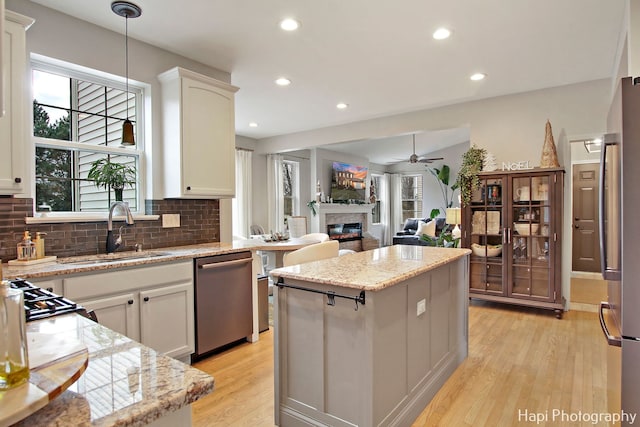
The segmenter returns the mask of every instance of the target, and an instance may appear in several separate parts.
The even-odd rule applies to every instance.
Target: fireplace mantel
[[[375,205],[370,203],[364,204],[351,204],[329,203],[321,203],[316,204],[317,216],[312,216],[311,223],[311,228],[312,232],[318,232],[327,233],[327,224],[332,222],[327,222],[327,215],[339,215],[343,220],[339,222],[363,222],[363,231],[368,231],[372,221],[372,217],[371,212]],[[348,219],[350,215],[354,215],[352,219]]]
[[[366,204],[352,204],[330,203],[320,203],[316,204],[316,208],[319,214],[336,213],[361,213],[370,214],[375,204],[368,203]]]

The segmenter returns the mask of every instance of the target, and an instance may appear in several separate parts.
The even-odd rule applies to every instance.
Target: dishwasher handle
[[[250,263],[253,261],[252,258],[244,258],[242,259],[229,261],[225,261],[214,263],[204,264],[198,265],[198,269],[212,269],[228,267],[238,265]]]

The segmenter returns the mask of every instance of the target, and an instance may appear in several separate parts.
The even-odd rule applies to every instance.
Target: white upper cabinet
[[[0,119],[0,184],[0,194],[5,195],[19,194],[24,192],[25,174],[28,169],[25,157],[25,149],[28,139],[27,110],[26,109],[27,101],[30,97],[26,88],[26,30],[34,21],[30,18],[9,11],[5,11],[4,27],[2,33],[2,89],[1,94],[3,102],[4,113]]]
[[[159,79],[162,85],[164,168],[164,198],[191,198],[198,199],[231,198],[235,196],[235,130],[234,95],[238,88],[223,82],[177,67],[159,75]]]

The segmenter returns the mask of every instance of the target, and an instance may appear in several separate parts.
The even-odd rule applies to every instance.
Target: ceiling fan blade
[[[443,157],[440,157],[436,158],[422,158],[418,159],[418,162],[421,163],[431,163],[434,161],[439,160],[443,160]]]

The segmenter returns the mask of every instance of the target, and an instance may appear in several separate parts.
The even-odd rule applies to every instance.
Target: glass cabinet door
[[[505,183],[504,178],[486,178],[481,180],[480,188],[472,195],[469,212],[471,216],[469,221],[470,225],[470,246],[472,253],[470,263],[471,272],[470,283],[471,289],[480,292],[501,294],[505,292],[504,269],[503,254],[503,244],[505,228],[504,221],[504,213],[503,192]]]
[[[508,239],[510,245],[512,261],[511,284],[510,294],[547,299],[551,298],[551,267],[549,254],[550,244],[549,238],[551,222],[550,213],[550,189],[549,176],[526,176],[511,178],[511,221]]]

